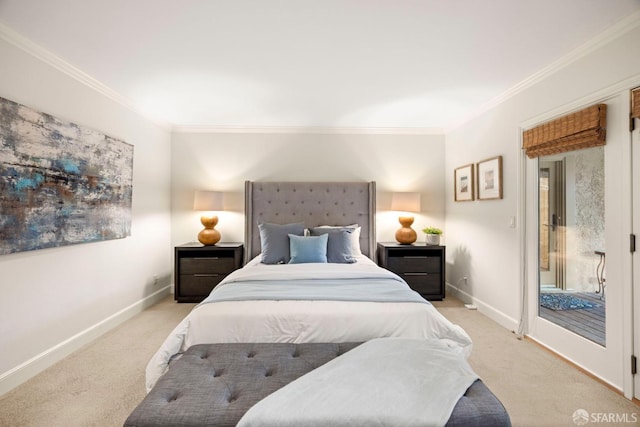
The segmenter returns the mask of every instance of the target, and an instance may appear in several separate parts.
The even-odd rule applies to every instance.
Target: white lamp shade
[[[408,212],[420,212],[420,193],[414,192],[397,192],[392,194],[391,210],[395,211]]]
[[[193,209],[201,211],[220,211],[224,209],[223,200],[223,193],[215,191],[195,191],[194,202]]]

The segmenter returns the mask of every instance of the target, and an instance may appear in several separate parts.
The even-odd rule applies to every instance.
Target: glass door
[[[606,346],[606,306],[599,278],[602,256],[605,252],[605,198],[604,147],[594,147],[562,154],[542,157],[538,159],[539,265],[539,316],[602,346]]]
[[[548,291],[561,290],[565,289],[565,228],[564,224],[565,214],[565,196],[564,161],[562,157],[556,160],[545,158],[539,162],[539,226],[540,288]]]
[[[589,99],[566,110],[570,112],[597,103],[607,103],[606,145],[530,159],[523,154],[524,222],[522,248],[526,298],[526,321],[524,327],[526,335],[607,382],[624,391],[626,397],[633,392],[633,378],[630,374],[632,337],[631,258],[629,250],[629,236],[631,232],[631,163],[629,121],[629,97],[627,88],[606,97]],[[523,128],[528,129],[558,117],[551,116],[524,124]],[[640,355],[640,331],[637,348]],[[636,298],[640,305],[640,289]],[[640,215],[636,214],[638,222],[640,231]]]

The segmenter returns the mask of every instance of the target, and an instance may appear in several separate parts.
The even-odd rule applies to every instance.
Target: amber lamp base
[[[414,217],[408,216],[400,216],[399,221],[402,226],[400,229],[398,229],[395,235],[396,240],[401,244],[410,244],[414,243],[417,239],[417,235],[416,231],[410,228],[414,221]]]
[[[201,218],[201,222],[204,228],[198,235],[198,239],[204,246],[215,245],[221,238],[221,233],[214,228],[218,222],[218,217],[214,215],[210,216],[203,215]]]

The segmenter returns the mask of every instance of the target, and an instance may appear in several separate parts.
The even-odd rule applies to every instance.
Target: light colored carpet
[[[0,426],[15,427],[23,426],[46,427],[105,426],[121,426],[128,415],[145,396],[144,371],[148,361],[170,332],[188,313],[195,304],[176,304],[170,296],[132,318],[0,398]]]
[[[65,426],[121,426],[128,415],[144,397],[144,369],[148,360],[171,330],[195,304],[177,304],[170,297],[152,307],[0,398],[0,426]],[[469,361],[478,374],[503,403],[509,412],[514,426],[576,426],[572,419],[574,411],[583,409],[590,413],[636,414],[640,420],[640,408],[528,340],[516,340],[514,335],[476,311],[469,311],[455,298],[447,297],[445,301],[433,303],[447,317],[467,330],[474,341],[474,351]]]
[[[515,334],[505,329],[477,311],[466,309],[456,298],[448,297],[442,302],[433,303],[443,315],[453,322],[462,326],[473,339],[474,345],[469,361],[474,370],[492,391],[501,401],[507,410],[514,426],[576,426],[573,420],[573,413],[581,408],[591,414],[609,413],[627,415],[629,420],[640,419],[640,407],[572,366],[530,340],[518,340]],[[608,426],[621,425],[614,423],[603,423]],[[638,425],[626,423],[622,425]]]

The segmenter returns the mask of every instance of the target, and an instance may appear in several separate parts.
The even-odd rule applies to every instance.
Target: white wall
[[[520,127],[523,123],[554,112],[560,113],[564,107],[609,88],[640,83],[640,56],[635,54],[640,38],[640,27],[636,26],[629,31],[585,53],[582,57],[550,74],[544,79],[517,94],[468,123],[448,133],[446,139],[446,169],[451,172],[456,167],[498,155],[503,155],[503,172],[504,200],[457,203],[453,201],[453,183],[447,180],[446,215],[449,272],[451,283],[459,288],[463,297],[472,297],[482,310],[507,327],[515,329],[520,315],[521,286],[519,246],[519,228],[509,228],[509,219],[519,215],[519,188],[521,152]],[[612,130],[626,125],[626,115],[610,110],[607,127]],[[470,280],[466,286],[458,278],[467,275]],[[609,208],[625,205],[618,200]],[[620,381],[609,378],[610,382],[620,387]],[[614,310],[611,315],[621,315]],[[612,292],[610,298],[617,298]],[[530,246],[535,251],[535,243]]]
[[[428,224],[444,228],[444,183],[445,179],[444,158],[444,135],[376,135],[354,134],[316,134],[192,133],[175,133],[172,138],[172,243],[175,245],[195,240],[200,229],[199,214],[191,210],[194,190],[202,189],[227,191],[225,205],[231,212],[221,212],[218,229],[222,234],[222,241],[243,241],[244,231],[243,202],[244,180],[278,181],[377,181],[378,215],[377,229],[379,241],[393,241],[395,232],[399,226],[396,214],[390,212],[390,193],[394,191],[412,191],[421,193],[422,213],[417,214],[413,229],[419,230]]]
[[[122,239],[0,256],[0,395],[106,329],[138,310],[146,304],[168,292],[171,272],[170,217],[170,132],[150,122],[17,47],[0,37],[0,96],[86,127],[95,129],[134,145],[132,236]],[[154,285],[154,274],[160,278]]]

